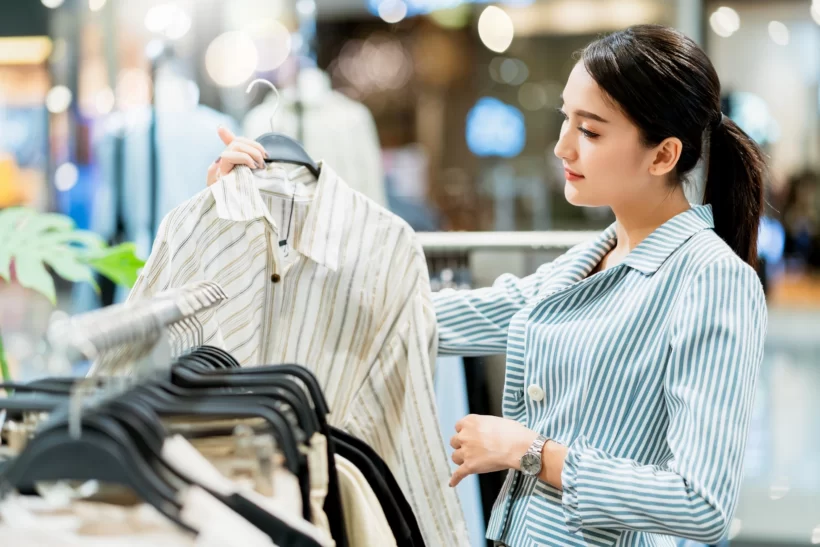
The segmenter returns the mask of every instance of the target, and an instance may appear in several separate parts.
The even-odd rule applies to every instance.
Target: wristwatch
[[[542,469],[542,450],[548,439],[542,435],[539,435],[533,442],[526,453],[520,458],[520,466],[523,474],[529,476],[538,476]]]

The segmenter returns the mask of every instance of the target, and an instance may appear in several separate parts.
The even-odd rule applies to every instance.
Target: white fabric
[[[165,461],[181,474],[224,496],[239,494],[294,529],[311,537],[325,547],[333,547],[334,543],[325,533],[300,517],[296,518],[291,510],[282,507],[282,500],[277,498],[270,498],[260,495],[250,487],[245,487],[230,480],[221,475],[218,470],[185,439],[178,435],[168,439],[163,443],[162,456]],[[208,501],[201,502],[201,497],[195,494],[192,503],[203,503],[207,506],[214,505]],[[201,534],[206,531],[196,525],[205,523],[191,523],[192,527],[199,529]],[[188,511],[183,515],[195,516],[194,512]]]
[[[387,206],[385,180],[379,139],[374,119],[367,107],[333,90],[327,75],[316,69],[306,69],[300,74],[298,94],[295,88],[282,91],[280,104],[277,110],[275,93],[269,94],[263,103],[252,109],[243,120],[243,134],[252,139],[271,131],[271,118],[276,110],[273,122],[275,131],[299,140],[298,121],[295,105],[298,98],[302,105],[302,143],[308,153],[316,160],[322,160],[333,165],[339,175],[355,189],[382,206]]]
[[[431,375],[437,349],[437,334],[425,257],[412,229],[402,220],[350,188],[324,163],[317,182],[304,167],[287,173],[275,166],[253,172],[243,165],[173,211],[164,219],[151,256],[130,297],[137,300],[197,279],[218,282],[230,297],[228,303],[200,315],[205,343],[225,348],[244,366],[295,362],[308,367],[317,377],[332,410],[330,422],[369,443],[389,465],[413,507],[428,545],[469,546],[462,510],[454,491],[449,486],[449,467],[440,435]],[[281,250],[277,242],[286,235],[293,195],[296,199],[286,248]],[[263,183],[268,190],[260,192],[257,185]]]
[[[193,547],[200,545],[193,536],[181,531],[151,506],[122,507],[90,502],[74,502],[69,505],[54,506],[42,498],[34,497],[13,496],[0,504],[0,544],[17,547],[66,547],[70,546],[99,547]]]
[[[396,547],[396,541],[379,501],[366,479],[353,463],[336,454],[335,459],[344,514],[345,526],[349,545],[359,547]]]

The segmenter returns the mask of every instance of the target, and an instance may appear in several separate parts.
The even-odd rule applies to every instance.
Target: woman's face
[[[575,65],[562,94],[563,104],[561,110],[565,118],[554,153],[563,163],[565,171],[565,195],[568,201],[577,206],[608,206],[614,209],[652,196],[646,192],[657,193],[661,185],[650,174],[656,151],[643,146],[640,141],[638,128],[609,100],[605,100],[603,91],[585,69],[582,61]]]

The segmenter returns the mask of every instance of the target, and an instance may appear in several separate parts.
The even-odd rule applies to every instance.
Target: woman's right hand
[[[264,168],[264,159],[268,156],[262,145],[251,139],[236,136],[227,128],[220,126],[217,131],[219,137],[227,147],[222,153],[210,166],[207,173],[207,186],[212,185],[221,177],[231,172],[236,165],[245,165],[253,169]]]

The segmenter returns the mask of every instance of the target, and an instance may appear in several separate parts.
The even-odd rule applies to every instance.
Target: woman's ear
[[[682,142],[677,137],[669,137],[652,149],[653,157],[649,168],[650,174],[657,176],[664,176],[674,170],[682,152]]]

